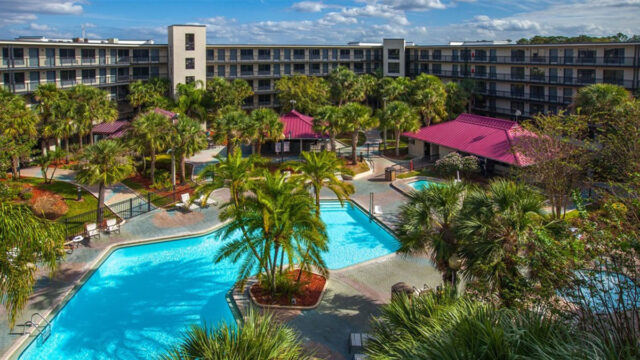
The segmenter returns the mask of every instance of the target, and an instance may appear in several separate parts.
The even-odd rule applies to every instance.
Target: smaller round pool
[[[416,190],[421,190],[433,185],[439,185],[439,183],[434,182],[427,180],[418,180],[407,184],[411,187]]]

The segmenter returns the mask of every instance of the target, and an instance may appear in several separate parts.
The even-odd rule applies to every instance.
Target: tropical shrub
[[[156,174],[155,175],[155,181],[150,187],[157,190],[163,190],[168,189],[172,187],[172,181],[170,172],[162,170],[157,170]]]
[[[441,159],[437,160],[434,165],[436,171],[443,176],[455,176],[458,171],[463,175],[468,176],[479,171],[478,158],[472,155],[462,157],[458,152],[451,152]]]
[[[59,195],[47,192],[44,192],[30,200],[29,204],[34,213],[47,219],[54,220],[66,214],[68,210],[68,206],[62,197]]]

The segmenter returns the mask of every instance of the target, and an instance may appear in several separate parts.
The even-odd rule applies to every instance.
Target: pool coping
[[[110,255],[117,250],[124,248],[156,243],[180,240],[205,235],[221,229],[228,225],[232,220],[228,220],[216,224],[206,229],[186,235],[162,236],[144,239],[125,241],[108,245],[94,260],[83,267],[84,274],[77,280],[73,282],[71,286],[58,301],[45,311],[38,311],[48,323],[55,318],[58,314]],[[31,327],[29,331],[19,337],[0,358],[0,360],[17,360],[30,344],[37,339],[38,335],[32,336],[37,327]],[[236,296],[236,291],[244,295],[244,288],[238,290],[237,283],[226,293],[225,297],[232,313],[237,323],[243,322],[245,314],[243,314],[237,302],[245,299]],[[355,206],[373,221],[374,221],[397,240],[397,235],[393,229],[371,214],[353,199],[343,201]],[[334,270],[329,270],[329,274],[337,273],[360,266],[384,260],[396,255],[397,250],[389,254],[384,255],[359,263]],[[330,275],[326,282],[316,307],[321,303]],[[336,199],[322,199],[322,201],[333,202],[340,202]],[[312,310],[296,308],[295,310]],[[45,320],[41,320],[37,325],[41,324]]]
[[[444,184],[445,180],[428,176],[414,176],[408,178],[400,179],[394,180],[396,181],[391,182],[391,186],[395,189],[402,193],[403,195],[408,196],[412,193],[418,191],[409,185],[409,184],[416,181],[425,180],[431,182]]]

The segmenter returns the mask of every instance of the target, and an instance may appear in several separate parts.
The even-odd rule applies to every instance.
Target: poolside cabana
[[[452,152],[458,152],[464,155],[468,154],[477,156],[480,160],[480,165],[485,173],[502,173],[512,166],[521,167],[531,164],[521,153],[514,150],[515,145],[521,136],[533,136],[513,121],[464,113],[453,120],[422,128],[416,132],[406,132],[402,135],[408,138],[409,154],[415,157],[420,157],[429,161],[434,161]]]
[[[105,139],[115,139],[123,137],[126,133],[130,124],[128,121],[117,121],[109,123],[102,123],[93,126],[92,132],[93,136],[95,142]]]
[[[268,142],[262,148],[262,153],[267,155],[280,154],[283,148],[285,156],[298,155],[303,151],[319,151],[327,146],[328,135],[313,131],[313,118],[309,116],[302,114],[295,110],[293,110],[280,117],[280,121],[284,124],[283,135],[281,140],[276,142]]]

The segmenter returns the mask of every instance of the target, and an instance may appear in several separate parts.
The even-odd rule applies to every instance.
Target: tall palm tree
[[[259,315],[251,311],[241,324],[237,326],[231,326],[223,323],[216,328],[209,328],[205,326],[193,325],[184,335],[183,340],[160,358],[164,360],[243,360],[247,359],[258,360],[309,360],[313,358],[306,352],[300,339],[294,330],[275,319],[270,314],[264,315]]]
[[[152,112],[148,112],[140,115],[134,119],[131,125],[130,137],[137,138],[146,144],[149,151],[151,163],[150,164],[150,180],[155,184],[155,173],[156,157],[157,153],[168,148],[172,131],[172,126],[169,120],[163,115]]]
[[[144,105],[150,103],[153,99],[154,93],[153,88],[146,82],[141,81],[143,80],[139,80],[129,84],[129,93],[128,98],[131,105],[133,107],[136,109],[136,114],[139,114],[141,112]]]
[[[198,175],[198,179],[202,182],[195,188],[195,194],[205,196],[204,203],[205,203],[212,191],[225,186],[229,187],[231,197],[234,206],[240,207],[245,193],[248,189],[249,183],[249,179],[254,175],[256,163],[260,162],[260,159],[256,157],[243,158],[241,153],[233,153],[224,158],[217,156],[218,163],[205,166]]]
[[[378,81],[378,94],[379,100],[383,105],[382,107],[384,111],[387,102],[398,101],[405,101],[409,98],[407,94],[411,84],[411,80],[405,77],[392,78],[384,77]],[[380,126],[383,128],[384,149],[386,152],[387,146],[387,138],[388,122],[381,122]]]
[[[611,84],[593,84],[579,89],[575,97],[572,107],[577,110],[579,109],[582,114],[589,116],[597,116],[598,114],[609,113],[613,111],[620,106],[631,99],[631,94],[623,87]]]
[[[455,232],[458,216],[462,207],[462,202],[466,187],[463,183],[452,181],[442,185],[432,185],[410,194],[408,203],[401,206],[397,230],[401,246],[399,251],[403,253],[425,252],[429,254],[436,267],[442,274],[444,283],[453,283],[454,270],[450,268],[449,261],[458,252],[458,243]]]
[[[278,141],[283,132],[284,126],[278,115],[273,109],[267,108],[259,108],[251,112],[251,118],[257,128],[256,135],[256,154],[260,155],[261,153],[262,144],[266,141]]]
[[[22,151],[17,151],[18,148],[26,147],[27,149],[34,145],[30,140],[37,135],[37,128],[38,118],[34,112],[29,108],[26,105],[23,97],[12,94],[4,90],[0,90],[0,128],[0,133],[9,139],[13,145],[10,153],[12,168],[12,176],[15,180],[18,175],[18,166]]]
[[[103,219],[103,213],[106,187],[116,184],[133,173],[134,169],[131,159],[126,153],[126,149],[116,140],[103,140],[86,148],[82,156],[81,167],[75,178],[81,183],[88,185],[98,185],[99,189],[97,213],[97,222],[101,223]]]
[[[357,164],[357,145],[359,133],[361,131],[373,128],[377,125],[377,119],[371,116],[371,109],[368,107],[359,103],[348,103],[341,108],[341,115],[344,132],[345,131],[351,132],[352,136],[352,163]]]
[[[80,148],[83,148],[83,138],[90,135],[90,144],[94,143],[92,130],[95,123],[100,122],[112,122],[117,119],[118,113],[115,102],[111,101],[107,92],[94,87],[82,85],[78,85],[69,90],[70,101],[72,102],[72,114],[76,127],[79,138]]]
[[[384,108],[378,111],[378,117],[381,123],[385,124],[383,128],[393,130],[395,138],[395,155],[400,156],[400,137],[404,131],[417,131],[420,127],[420,118],[408,104],[400,101],[393,101]]]
[[[174,131],[173,147],[176,155],[178,156],[180,164],[180,180],[181,184],[186,184],[186,157],[192,156],[196,153],[207,148],[208,145],[206,135],[202,130],[198,122],[183,115],[182,114],[174,127]]]
[[[366,97],[366,89],[365,84],[360,77],[346,67],[340,66],[330,73],[328,80],[331,96],[336,104],[340,106],[346,103],[363,101]]]
[[[447,119],[446,108],[446,92],[443,84],[440,79],[432,75],[421,74],[411,83],[411,104],[417,108],[422,117],[424,122],[428,127],[432,122],[436,123]]]
[[[336,138],[339,133],[343,131],[343,126],[340,108],[330,105],[319,107],[313,119],[313,126],[314,130],[323,134],[329,134],[330,146],[332,152],[336,152]]]
[[[214,122],[214,128],[218,136],[222,136],[227,144],[227,153],[231,154],[235,152],[237,147],[240,143],[250,141],[256,136],[257,130],[257,126],[246,113],[238,108],[231,106],[229,106],[220,111],[220,116],[217,117]]]
[[[282,275],[285,262],[291,265],[298,262],[303,270],[314,268],[326,276],[328,272],[321,254],[328,250],[328,240],[324,224],[316,214],[313,198],[297,179],[285,177],[281,172],[272,173],[265,169],[260,177],[249,180],[249,188],[255,196],[244,197],[240,206],[236,206],[233,200],[224,205],[220,217],[222,221],[230,220],[229,226],[225,228],[223,237],[228,240],[215,257],[216,263],[228,258],[234,259],[242,264],[237,278],[241,280],[258,271],[261,280],[271,294],[278,294],[279,288],[276,279]],[[242,235],[239,239],[229,235],[240,230]]]
[[[54,115],[44,129],[44,133],[45,133],[54,138],[58,139],[58,147],[61,147],[61,139],[64,140],[64,149],[66,154],[65,159],[68,164],[70,153],[69,143],[69,139],[78,132],[73,116],[73,108],[74,104],[71,100],[67,91],[61,91],[60,95],[54,104],[53,109]]]
[[[336,196],[342,205],[355,190],[352,184],[343,181],[337,177],[336,173],[351,174],[353,173],[343,165],[342,161],[332,152],[323,151],[321,152],[302,152],[303,161],[292,163],[294,170],[299,172],[304,184],[312,188],[315,199],[316,211],[319,216],[320,212],[320,192],[323,187],[328,187]]]
[[[177,101],[177,108],[179,113],[184,114],[193,119],[195,119],[202,123],[206,122],[207,109],[209,105],[206,90],[202,81],[189,84],[177,84],[177,91],[178,96]]]
[[[59,257],[64,256],[64,231],[60,224],[38,217],[26,206],[0,200],[0,258],[0,302],[6,309],[10,328],[13,328],[17,316],[24,308],[32,292],[37,279],[36,274],[39,266],[46,268],[52,273],[57,269]]]
[[[476,280],[487,287],[489,294],[496,294],[505,306],[512,306],[517,300],[518,293],[530,279],[522,270],[528,268],[529,260],[537,249],[536,243],[540,241],[540,233],[544,230],[545,220],[543,211],[544,197],[536,191],[524,184],[503,180],[491,181],[486,191],[477,189],[466,195],[457,223],[457,232],[460,238],[459,252],[463,261],[463,275],[469,280]]]
[[[541,311],[527,310],[517,311],[466,298],[457,298],[450,292],[430,293],[410,298],[406,296],[395,296],[391,303],[382,307],[382,315],[372,321],[372,338],[368,341],[366,351],[371,360],[412,359],[429,360],[434,359],[477,359],[481,360],[502,359],[604,359],[600,342],[574,325],[564,322],[563,317],[555,317]]]
[[[36,109],[40,119],[39,128],[40,128],[39,132],[41,137],[41,151],[43,156],[46,155],[46,151],[48,147],[49,142],[52,137],[50,126],[58,116],[59,103],[63,95],[61,90],[57,89],[56,85],[52,83],[45,84],[40,84],[34,92],[34,97],[37,102]]]

